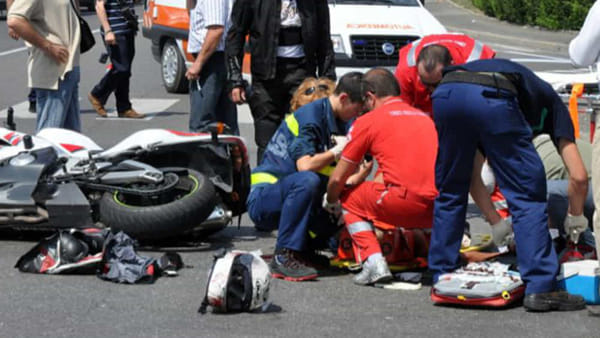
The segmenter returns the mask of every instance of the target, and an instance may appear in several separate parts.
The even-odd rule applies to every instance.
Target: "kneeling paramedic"
[[[463,230],[474,155],[478,147],[482,150],[495,174],[497,183],[507,200],[513,220],[519,270],[526,287],[524,305],[528,311],[575,310],[585,307],[583,298],[563,292],[556,292],[556,279],[559,268],[556,254],[553,248],[549,232],[546,208],[546,182],[543,164],[532,143],[532,128],[543,125],[557,146],[570,147],[574,140],[574,129],[567,110],[550,85],[537,77],[529,69],[508,60],[495,59],[474,61],[463,65],[445,68],[441,83],[432,96],[435,122],[439,139],[439,148],[435,172],[435,180],[439,194],[435,201],[434,212],[434,221],[428,261],[435,283],[441,274],[455,270],[460,265],[459,252]]]
[[[305,105],[286,117],[269,142],[261,162],[252,172],[251,178],[252,186],[247,205],[249,215],[259,230],[271,230],[278,229],[278,236],[271,268],[274,277],[294,281],[308,280],[317,278],[317,271],[306,263],[314,257],[308,246],[309,233],[319,234],[336,229],[321,206],[321,198],[324,193],[328,177],[333,169],[333,164],[339,157],[346,143],[346,133],[350,123],[363,109],[363,94],[361,88],[362,73],[353,72],[344,75],[340,80],[332,96],[317,100]],[[333,146],[332,136],[337,140]],[[333,229],[326,229],[330,224]]]
[[[340,199],[346,225],[352,238],[358,263],[363,263],[363,271],[354,277],[354,283],[361,285],[387,281],[392,277],[375,234],[372,221],[380,221],[393,225],[408,228],[430,228],[432,223],[433,202],[437,194],[434,182],[434,172],[437,149],[437,135],[433,121],[426,113],[410,106],[399,98],[400,88],[392,73],[382,68],[378,68],[368,71],[363,78],[363,87],[366,93],[365,104],[371,111],[357,119],[348,134],[349,141],[342,153],[341,159],[330,178],[327,194],[324,198],[323,204],[326,209],[331,209]],[[347,180],[356,169],[366,154],[372,155],[379,167],[375,181],[363,182],[346,190]]]

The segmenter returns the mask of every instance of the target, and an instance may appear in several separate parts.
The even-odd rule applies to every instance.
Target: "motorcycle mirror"
[[[25,149],[29,149],[33,148],[33,141],[31,136],[29,135],[25,135],[23,138],[24,145]]]
[[[7,109],[7,118],[4,124],[6,128],[14,131],[15,129],[16,131],[16,125],[14,122],[14,110],[12,106]]]
[[[217,144],[218,142],[218,135],[226,133],[228,134],[231,133],[231,128],[224,123],[222,122],[214,122],[209,124],[206,128],[211,134],[212,139],[213,143]]]

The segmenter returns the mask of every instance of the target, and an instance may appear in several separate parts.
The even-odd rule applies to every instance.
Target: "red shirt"
[[[435,186],[435,164],[438,146],[438,138],[433,120],[426,114],[402,101],[398,96],[390,99],[376,109],[358,118],[348,132],[349,141],[342,153],[342,159],[359,164],[365,154],[370,153],[377,162],[385,184],[405,187],[411,192],[427,198],[433,199],[437,194]]]
[[[480,42],[462,34],[440,34],[426,36],[403,47],[399,52],[399,61],[395,73],[395,75],[401,87],[401,98],[407,103],[418,108],[431,115],[432,111],[432,105],[430,95],[426,88],[421,82],[418,75],[416,63],[419,54],[423,47],[433,44],[438,44],[446,47],[449,51],[453,60],[453,64],[457,65],[480,59],[489,59],[495,57],[495,51]]]

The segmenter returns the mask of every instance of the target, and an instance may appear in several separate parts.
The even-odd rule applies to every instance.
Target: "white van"
[[[393,72],[398,62],[398,51],[405,45],[426,35],[446,33],[446,29],[423,5],[420,0],[328,0],[330,12],[331,34],[335,54],[336,70],[338,77],[350,71],[357,70],[364,71],[369,68],[378,66],[389,67]]]
[[[443,33],[447,31],[436,18],[427,11],[419,0],[328,0],[330,12],[331,31],[338,77],[351,70],[364,70],[377,66],[383,66],[394,69],[398,61],[398,50],[405,45],[426,35]],[[186,53],[189,19],[185,0],[145,0],[143,36],[152,40],[152,51],[157,61],[161,63],[161,74],[166,89],[170,92],[187,92],[187,82],[184,75],[187,67],[192,63],[192,56]],[[245,74],[249,73],[249,55],[246,55],[243,70]]]

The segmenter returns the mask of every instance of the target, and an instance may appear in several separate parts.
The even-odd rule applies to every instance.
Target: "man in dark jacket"
[[[239,105],[248,101],[254,120],[255,138],[258,148],[258,164],[271,137],[289,110],[289,102],[294,91],[304,78],[311,76],[325,76],[335,80],[334,56],[330,35],[329,11],[326,0],[303,1],[291,0],[237,0],[232,9],[231,24],[226,41],[226,52],[229,84],[232,88],[231,93],[232,100]],[[251,55],[252,93],[246,93],[246,84],[242,77],[242,62],[245,40],[248,34]]]

